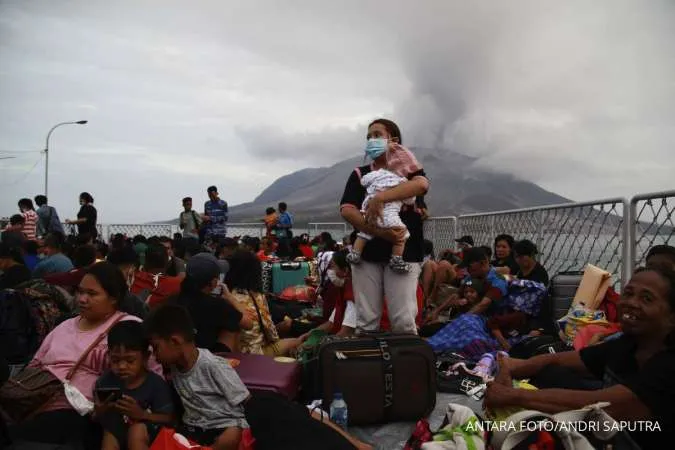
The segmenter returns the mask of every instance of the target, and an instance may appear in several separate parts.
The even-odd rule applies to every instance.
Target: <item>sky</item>
[[[667,0],[526,1],[376,0],[294,0],[290,1],[164,0],[0,0],[0,159],[0,190],[0,217],[15,213],[17,200],[44,192],[44,139],[51,126],[62,121],[89,120],[88,124],[59,127],[50,140],[49,197],[64,219],[76,215],[80,191],[93,194],[101,223],[139,223],[177,216],[181,198],[188,195],[201,205],[209,185],[215,184],[230,205],[251,201],[276,178],[302,168],[324,166],[362,154],[368,121],[378,117],[390,117],[401,126],[405,144],[455,151],[476,157],[480,167],[516,175],[569,198],[581,201],[673,189],[675,134],[675,2]]]

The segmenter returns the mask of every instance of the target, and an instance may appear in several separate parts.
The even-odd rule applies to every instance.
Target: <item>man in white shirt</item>
[[[183,233],[183,238],[195,238],[199,239],[199,228],[202,224],[202,219],[192,208],[192,197],[187,197],[182,200],[184,211],[179,214],[179,226]]]

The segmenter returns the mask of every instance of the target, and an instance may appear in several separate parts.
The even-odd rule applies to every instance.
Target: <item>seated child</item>
[[[538,329],[534,330],[531,329],[528,316],[524,313],[520,311],[513,311],[506,313],[494,316],[487,321],[488,328],[504,350],[509,351],[511,346],[506,337],[522,335],[526,334],[530,336],[538,336],[542,334],[542,330]]]
[[[177,305],[163,305],[151,313],[147,321],[148,331],[156,357],[165,367],[170,367],[172,383],[182,401],[184,409],[183,424],[176,429],[179,433],[203,446],[210,446],[214,450],[237,450],[244,429],[249,427],[244,414],[244,404],[250,397],[249,392],[226,359],[213,355],[209,350],[196,348],[194,326],[187,310]]]
[[[484,283],[480,280],[474,280],[462,281],[458,294],[453,294],[439,306],[433,310],[429,318],[429,322],[435,322],[439,320],[439,317],[444,311],[449,310],[449,318],[453,318],[469,311],[472,307],[483,299],[486,293]]]
[[[110,369],[99,378],[95,387],[95,416],[105,429],[101,449],[112,450],[126,447],[132,450],[139,449],[147,449],[159,430],[161,424],[171,423],[174,410],[169,386],[159,375],[148,371],[147,364],[150,353],[150,346],[142,323],[134,321],[121,321],[111,328],[107,337],[109,351]]]
[[[366,211],[370,200],[379,192],[383,192],[397,186],[402,183],[407,181],[407,176],[422,169],[422,167],[411,152],[394,142],[387,151],[387,168],[374,170],[362,177],[361,182],[367,193],[362,205],[362,213]],[[406,229],[405,238],[393,246],[389,266],[395,273],[406,273],[411,270],[411,266],[403,260],[403,254],[406,242],[410,235],[400,217],[400,213],[403,205],[415,206],[415,198],[410,198],[403,201],[395,201],[384,204],[382,215],[378,220],[377,226],[383,228]],[[347,260],[352,264],[359,264],[361,260],[361,253],[372,236],[363,232],[359,232]]]

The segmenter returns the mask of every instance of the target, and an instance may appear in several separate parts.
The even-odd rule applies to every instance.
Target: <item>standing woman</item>
[[[357,331],[378,331],[383,309],[383,298],[386,297],[389,317],[393,332],[416,334],[417,330],[415,320],[417,313],[416,291],[424,254],[422,215],[412,207],[404,206],[400,213],[401,219],[406,226],[410,235],[405,245],[403,260],[411,265],[410,272],[403,274],[393,272],[388,266],[393,245],[404,240],[405,230],[382,229],[372,225],[382,213],[384,203],[425,195],[429,187],[429,183],[423,170],[412,173],[407,177],[408,181],[384,192],[380,192],[369,202],[365,217],[360,211],[367,190],[361,185],[361,178],[371,171],[386,168],[387,163],[386,152],[392,144],[402,144],[401,132],[395,123],[386,119],[378,119],[369,124],[365,154],[372,160],[371,164],[357,168],[351,174],[345,187],[340,209],[342,217],[356,229],[374,236],[366,245],[362,254],[362,263],[352,267],[352,278],[357,310]]]
[[[76,224],[78,227],[78,235],[82,236],[83,243],[90,243],[96,240],[98,235],[96,226],[97,224],[97,210],[93,205],[94,201],[93,197],[87,191],[80,194],[79,200],[81,207],[77,215],[77,220],[66,220],[66,224]]]
[[[494,252],[495,258],[490,264],[497,269],[498,273],[506,275],[514,275],[518,272],[519,268],[514,256],[513,249],[515,242],[514,238],[511,235],[503,234],[496,237],[494,244]]]

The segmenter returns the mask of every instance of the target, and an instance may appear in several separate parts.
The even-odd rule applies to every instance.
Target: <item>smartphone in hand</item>
[[[115,387],[101,387],[95,389],[95,393],[98,400],[103,403],[114,402],[122,398],[122,389]]]

